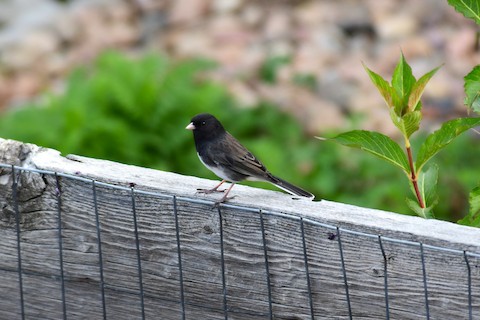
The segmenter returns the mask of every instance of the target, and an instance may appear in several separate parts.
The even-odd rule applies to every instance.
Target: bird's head
[[[225,132],[225,131],[222,125],[213,115],[207,113],[203,113],[197,115],[192,118],[190,124],[185,128],[193,131],[195,137],[214,137]]]

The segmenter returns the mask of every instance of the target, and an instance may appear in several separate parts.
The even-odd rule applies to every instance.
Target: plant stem
[[[413,185],[417,199],[418,203],[421,208],[425,208],[425,205],[421,196],[420,190],[419,190],[418,186],[417,177],[415,171],[413,159],[410,142],[406,138],[406,147],[411,174],[410,179]]]

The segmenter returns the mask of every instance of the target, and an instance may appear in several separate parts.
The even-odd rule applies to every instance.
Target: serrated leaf
[[[448,0],[448,3],[455,8],[456,11],[464,15],[465,17],[473,19],[477,24],[480,24],[480,2],[477,0]]]
[[[385,79],[384,79],[378,74],[371,70],[364,64],[363,65],[370,78],[372,82],[377,88],[389,108],[393,108],[395,106],[394,103],[398,99],[397,95],[395,91]]]
[[[396,92],[399,98],[399,103],[396,107],[396,112],[400,115],[406,112],[403,110],[405,107],[411,92],[412,88],[417,81],[413,75],[411,67],[409,66],[404,57],[403,53],[402,53],[399,61],[394,71],[392,78],[392,86]]]
[[[465,82],[464,87],[466,96],[465,103],[467,107],[471,109],[475,112],[480,113],[480,65],[477,65],[464,79]]]
[[[424,91],[425,87],[428,82],[441,66],[440,66],[436,68],[435,68],[429,72],[424,75],[415,82],[410,93],[410,95],[408,99],[408,111],[419,110],[421,109],[421,103],[419,109],[419,105],[420,99]]]
[[[438,172],[438,167],[436,164],[432,164],[426,171],[420,173],[417,179],[418,187],[423,200],[426,207],[430,207],[433,208],[436,204],[438,200],[437,192]]]
[[[475,227],[480,227],[480,186],[478,186],[471,191],[469,195],[469,204],[470,206],[468,215],[459,221],[457,222],[464,225],[474,226]]]
[[[422,167],[426,164],[426,162],[442,149],[450,143],[463,132],[476,126],[480,125],[480,118],[460,118],[445,122],[440,129],[430,134],[422,145],[417,156],[416,167],[417,172],[420,172]]]
[[[409,198],[406,198],[406,202],[408,207],[416,214],[421,217],[426,218],[434,218],[434,215],[431,207],[421,208],[417,201],[413,200]]]
[[[408,138],[415,132],[419,129],[421,120],[422,119],[422,115],[420,111],[414,111],[408,113],[403,116],[399,116],[394,112],[390,112],[390,114],[392,121],[395,125],[402,133],[406,137]]]
[[[393,164],[399,167],[408,174],[409,170],[409,165],[405,154],[398,144],[389,137],[377,132],[359,130],[355,130],[340,134],[333,138],[329,139],[345,146],[361,149]]]

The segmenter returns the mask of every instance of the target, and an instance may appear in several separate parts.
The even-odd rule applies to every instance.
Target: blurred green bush
[[[11,109],[0,117],[0,137],[14,139],[60,150],[64,154],[72,153],[185,174],[217,179],[197,159],[191,132],[184,129],[193,115],[202,112],[209,112],[216,115],[227,129],[263,161],[270,171],[313,192],[319,198],[405,213],[411,212],[405,205],[407,180],[393,167],[365,154],[306,136],[300,124],[274,106],[263,104],[250,108],[240,108],[222,85],[205,79],[204,75],[215,66],[210,62],[200,60],[172,61],[157,55],[148,55],[139,59],[132,59],[115,52],[102,54],[93,65],[74,71],[68,79],[63,93],[46,95],[38,101],[20,108]],[[467,191],[478,183],[476,162],[480,155],[480,148],[472,146],[474,140],[466,135],[444,150],[436,160],[440,167],[440,203],[436,212],[437,217],[455,221],[465,215],[467,208]],[[268,184],[247,183],[253,185],[276,189]]]

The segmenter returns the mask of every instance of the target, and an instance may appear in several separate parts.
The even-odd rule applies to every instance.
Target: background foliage
[[[410,214],[404,200],[407,182],[395,168],[372,157],[329,143],[321,143],[306,134],[296,120],[267,103],[247,108],[238,106],[222,85],[205,80],[204,74],[214,67],[212,63],[200,60],[174,61],[155,55],[148,55],[139,59],[131,59],[116,52],[102,54],[92,66],[75,71],[68,79],[63,93],[46,95],[32,104],[11,110],[0,117],[0,137],[15,139],[57,149],[64,154],[72,153],[214,179],[218,179],[200,164],[196,155],[191,132],[184,129],[193,115],[202,112],[212,112],[224,123],[225,127],[261,159],[272,172],[311,191],[320,198]],[[443,168],[439,184],[439,203],[435,217],[455,221],[467,213],[468,207],[468,191],[478,183],[477,171],[480,148],[474,146],[475,137],[465,134],[437,156],[436,163]],[[268,64],[263,70],[269,82],[274,80],[274,73]],[[271,188],[268,184],[252,183],[252,185]]]

